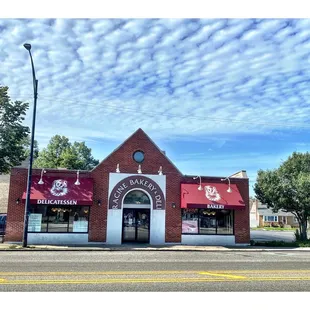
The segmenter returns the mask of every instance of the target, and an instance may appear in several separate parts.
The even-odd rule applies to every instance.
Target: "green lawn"
[[[297,228],[284,228],[278,227],[280,228],[274,227],[261,227],[259,228],[251,228],[251,230],[260,230],[275,231],[296,231]]]

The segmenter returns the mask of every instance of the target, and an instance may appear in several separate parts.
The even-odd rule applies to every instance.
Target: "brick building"
[[[244,170],[228,178],[222,177],[195,176],[183,175],[178,169],[145,133],[143,130],[139,129],[91,171],[77,171],[62,169],[34,169],[31,190],[31,207],[29,211],[28,244],[76,244],[95,243],[120,244],[126,242],[144,242],[152,244],[178,243],[187,244],[214,244],[219,245],[248,244],[250,240],[249,221],[249,183]],[[17,242],[22,241],[27,179],[27,168],[14,168],[11,173],[9,195],[6,237],[7,242]]]

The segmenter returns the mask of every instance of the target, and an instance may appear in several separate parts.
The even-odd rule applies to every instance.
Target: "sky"
[[[26,120],[27,125],[31,125],[33,101],[31,67],[28,53],[22,45],[26,42],[31,43],[37,78],[39,82],[35,137],[41,150],[56,133],[66,136],[73,141],[84,141],[92,150],[95,158],[102,160],[138,128],[142,128],[167,155],[184,174],[227,176],[241,170],[246,170],[250,180],[251,195],[258,169],[275,169],[294,151],[309,152],[310,102],[310,19],[169,19],[165,18],[131,19],[22,19],[2,18],[0,22],[0,85],[8,86],[12,100],[28,101],[30,105]]]

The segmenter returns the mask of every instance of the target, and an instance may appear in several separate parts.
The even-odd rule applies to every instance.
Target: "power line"
[[[209,116],[201,117],[191,114],[185,115],[163,112],[162,113],[145,111],[140,108],[136,109],[128,107],[120,106],[109,103],[105,103],[104,106],[99,104],[87,101],[82,101],[78,99],[73,100],[67,99],[63,99],[60,97],[49,96],[43,95],[42,97],[39,93],[39,99],[50,101],[54,101],[64,103],[69,103],[80,106],[85,106],[86,105],[98,108],[107,108],[115,111],[119,111],[132,112],[152,116],[164,116],[172,118],[184,119],[203,120],[213,120],[217,122],[233,123],[247,125],[255,125],[268,126],[272,125],[275,126],[279,126],[283,128],[296,128],[300,129],[304,128],[306,129],[310,128],[310,124],[308,125],[299,123],[287,122],[280,122],[282,123],[274,122],[264,122],[258,121],[254,119],[245,121],[233,119],[226,118],[212,117]],[[104,102],[108,101],[107,99],[102,101]],[[28,95],[30,98],[31,94]]]
[[[229,123],[227,122],[235,123],[239,123],[245,125],[255,125],[270,126],[270,125],[293,128],[295,127],[302,128],[310,128],[310,124],[308,125],[303,124],[299,123],[285,122],[280,123],[274,122],[264,122],[258,121],[254,119],[245,121],[225,118],[213,117],[208,116],[202,117],[197,116],[192,114],[186,115],[180,115],[171,113],[167,113],[163,112],[164,113],[144,111],[141,109],[136,109],[128,107],[122,107],[105,103],[105,106],[100,105],[95,103],[77,100],[73,100],[63,99],[60,98],[56,99],[57,97],[40,96],[41,99],[46,100],[53,101],[65,103],[72,103],[75,105],[83,106],[87,105],[96,107],[97,108],[108,108],[117,111],[125,111],[130,112],[141,113],[152,116],[156,115],[157,116],[164,116],[176,118],[201,120],[205,120],[209,119],[214,120],[218,122],[222,122]]]

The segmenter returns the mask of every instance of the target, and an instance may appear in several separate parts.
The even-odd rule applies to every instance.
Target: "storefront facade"
[[[31,206],[29,215],[28,244],[72,244],[103,243],[109,244],[138,243],[142,242],[155,245],[166,244],[192,244],[221,245],[248,244],[250,240],[249,229],[249,186],[247,177],[231,176],[230,178],[185,176],[177,168],[145,133],[140,128],[97,166],[91,171],[80,171],[49,169],[34,169],[31,191]],[[22,242],[23,225],[27,180],[27,168],[13,168],[11,172],[6,236],[6,242]]]

